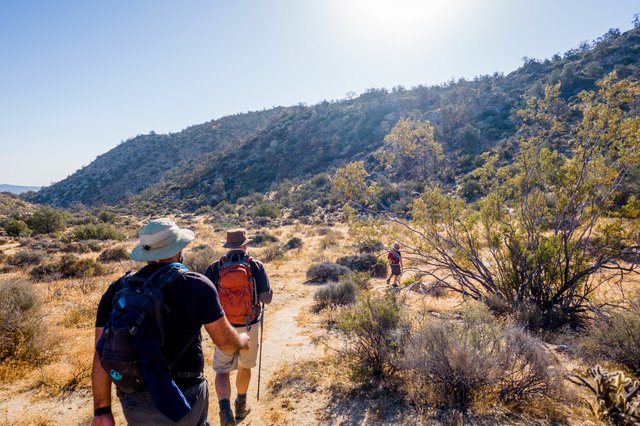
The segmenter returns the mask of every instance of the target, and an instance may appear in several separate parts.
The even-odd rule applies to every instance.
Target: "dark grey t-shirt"
[[[209,279],[199,273],[187,272],[172,282],[164,286],[162,290],[164,303],[167,308],[163,315],[165,344],[162,349],[165,359],[169,364],[173,363],[185,346],[189,345],[172,368],[172,372],[202,372],[204,367],[204,358],[202,350],[200,330],[202,326],[220,319],[224,314],[216,289]],[[96,327],[104,327],[109,319],[115,294],[122,288],[121,279],[112,283],[102,297],[98,307],[95,323]],[[147,278],[166,264],[149,264],[135,274]]]

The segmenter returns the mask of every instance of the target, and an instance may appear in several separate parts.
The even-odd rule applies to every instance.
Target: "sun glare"
[[[457,2],[449,0],[349,0],[343,3],[345,17],[348,19],[351,30],[355,33],[370,38],[376,36],[391,40],[415,36],[419,34],[434,34],[444,26],[448,24],[455,13],[457,8]]]

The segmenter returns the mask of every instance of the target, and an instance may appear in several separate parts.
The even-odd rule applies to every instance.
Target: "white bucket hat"
[[[134,247],[129,257],[135,261],[146,262],[159,260],[169,258],[181,251],[194,239],[195,235],[193,231],[186,229],[180,229],[170,218],[161,218],[150,221],[139,233],[140,243]]]

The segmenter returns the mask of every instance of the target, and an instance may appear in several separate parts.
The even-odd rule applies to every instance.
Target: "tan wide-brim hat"
[[[180,229],[170,218],[161,218],[150,221],[139,233],[140,243],[134,247],[129,257],[135,261],[146,262],[159,260],[169,258],[182,251],[195,237],[194,231],[186,229]]]
[[[246,233],[245,229],[241,228],[237,228],[235,229],[231,229],[227,231],[226,240],[222,241],[223,243],[223,247],[228,248],[239,248],[244,245],[252,241],[251,239],[246,239]]]

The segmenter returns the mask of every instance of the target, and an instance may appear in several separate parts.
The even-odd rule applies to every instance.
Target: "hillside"
[[[623,33],[613,29],[593,42],[543,61],[525,58],[522,67],[507,75],[497,73],[468,80],[452,81],[439,86],[369,90],[358,97],[308,106],[279,107],[270,110],[229,116],[167,135],[140,135],[121,144],[62,181],[41,190],[29,199],[57,206],[68,206],[75,202],[90,206],[127,203],[144,208],[177,208],[188,211],[214,206],[224,200],[234,202],[240,197],[280,189],[291,190],[291,184],[308,182],[311,177],[331,170],[353,159],[373,159],[373,153],[382,146],[384,137],[400,118],[410,116],[431,121],[450,161],[454,165],[452,178],[456,180],[475,167],[478,155],[514,135],[518,121],[516,111],[522,107],[526,98],[543,93],[545,84],[560,82],[562,98],[570,100],[580,91],[593,88],[597,80],[616,69],[619,77],[636,79],[640,78],[640,28]]]

